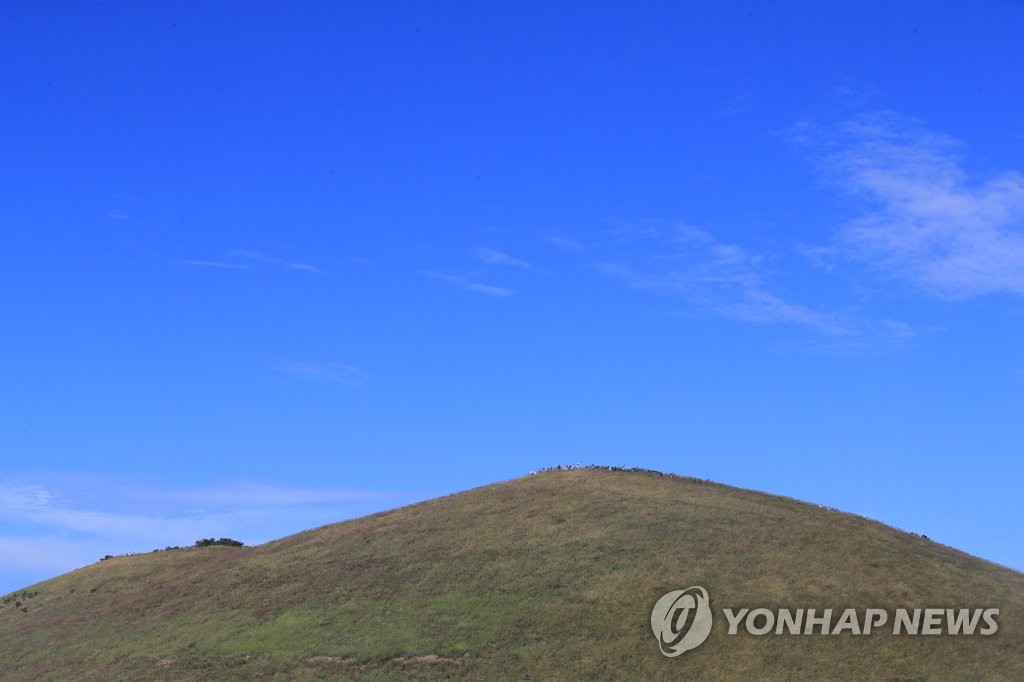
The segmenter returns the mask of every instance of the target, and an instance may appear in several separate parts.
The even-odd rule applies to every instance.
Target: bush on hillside
[[[240,541],[228,538],[221,538],[219,539],[210,538],[206,539],[196,540],[195,547],[205,547],[217,545],[240,547],[244,545],[244,543]]]

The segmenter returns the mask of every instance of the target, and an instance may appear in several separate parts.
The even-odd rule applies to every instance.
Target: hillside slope
[[[5,598],[0,609],[0,668],[3,679],[431,679],[448,677],[474,679],[1024,679],[1024,578],[1021,574],[863,518],[780,497],[656,473],[587,469],[545,472],[302,533],[253,548],[208,547],[113,558],[42,583]],[[742,627],[732,636],[721,609],[745,607],[834,609],[899,608],[1000,608],[994,635],[893,636],[890,623],[869,635],[752,635]],[[707,642],[675,659],[662,656],[651,629],[651,608],[664,593],[697,585],[709,591],[715,621]]]

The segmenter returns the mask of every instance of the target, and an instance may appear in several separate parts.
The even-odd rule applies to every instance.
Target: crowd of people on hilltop
[[[543,467],[535,471],[530,471],[531,475],[547,471],[562,471],[575,470],[587,468],[594,468],[594,465],[590,465],[584,466],[578,463],[576,464],[559,465],[548,467]]]
[[[548,471],[594,470],[616,471],[623,472],[640,472],[672,477],[685,478],[676,474],[668,473],[646,468],[633,466],[614,466],[591,464],[583,465],[578,463],[565,465],[561,464],[549,467],[545,467],[529,472],[532,475]]]

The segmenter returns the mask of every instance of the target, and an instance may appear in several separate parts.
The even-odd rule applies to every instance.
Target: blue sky
[[[419,3],[7,3],[0,11],[0,87],[4,93],[0,271],[0,415],[0,593],[114,555],[230,535],[253,545],[295,531],[572,462],[643,466],[783,494],[863,514],[1021,570],[1024,392],[1024,4],[992,0],[980,3]]]

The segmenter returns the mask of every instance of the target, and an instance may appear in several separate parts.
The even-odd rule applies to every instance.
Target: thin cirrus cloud
[[[251,270],[259,268],[266,268],[281,269],[314,273],[322,273],[321,269],[307,263],[293,262],[254,251],[242,250],[228,252],[226,260],[180,259],[175,261],[181,265],[238,270]]]
[[[563,252],[574,253],[578,254],[587,251],[587,247],[581,242],[560,234],[549,234],[544,236],[544,241],[550,245]]]
[[[964,146],[954,139],[928,131],[920,121],[890,112],[870,114],[826,129],[805,123],[796,130],[796,139],[824,151],[820,156],[825,172],[837,185],[863,201],[859,214],[839,229],[834,244],[821,252],[866,264],[885,276],[902,281],[931,296],[949,300],[961,300],[991,294],[1024,295],[1024,174],[1011,169],[980,180],[967,173],[958,152]]]
[[[347,364],[328,362],[288,362],[278,368],[288,375],[295,378],[317,380],[354,386],[362,386],[368,377],[362,370]]]
[[[483,247],[475,250],[473,254],[476,259],[488,265],[494,265],[507,266],[524,269],[532,268],[528,262],[513,257],[503,252],[490,248]]]
[[[0,574],[27,584],[93,562],[106,554],[147,551],[173,545],[186,546],[203,537],[232,537],[250,544],[266,541],[296,531],[394,505],[397,496],[389,492],[340,488],[312,488],[255,482],[230,482],[204,487],[161,487],[132,480],[72,475],[38,476],[33,480],[0,480]],[[0,592],[21,586],[17,583],[0,586]]]
[[[770,290],[766,282],[765,267],[766,255],[750,252],[739,246],[719,241],[707,231],[685,224],[677,224],[669,227],[620,228],[615,231],[615,241],[620,245],[628,241],[631,248],[618,250],[633,254],[632,262],[602,260],[594,265],[601,274],[616,279],[637,290],[674,295],[712,310],[717,314],[744,322],[763,324],[793,324],[831,335],[846,335],[854,332],[835,316],[786,299]]]
[[[510,296],[515,292],[507,288],[485,284],[463,277],[430,270],[422,270],[417,273],[425,277],[450,284],[464,290],[495,297],[505,297]]]
[[[247,269],[246,265],[235,263],[227,263],[215,261],[184,259],[179,259],[174,262],[182,265],[226,269],[235,269],[240,270]]]

